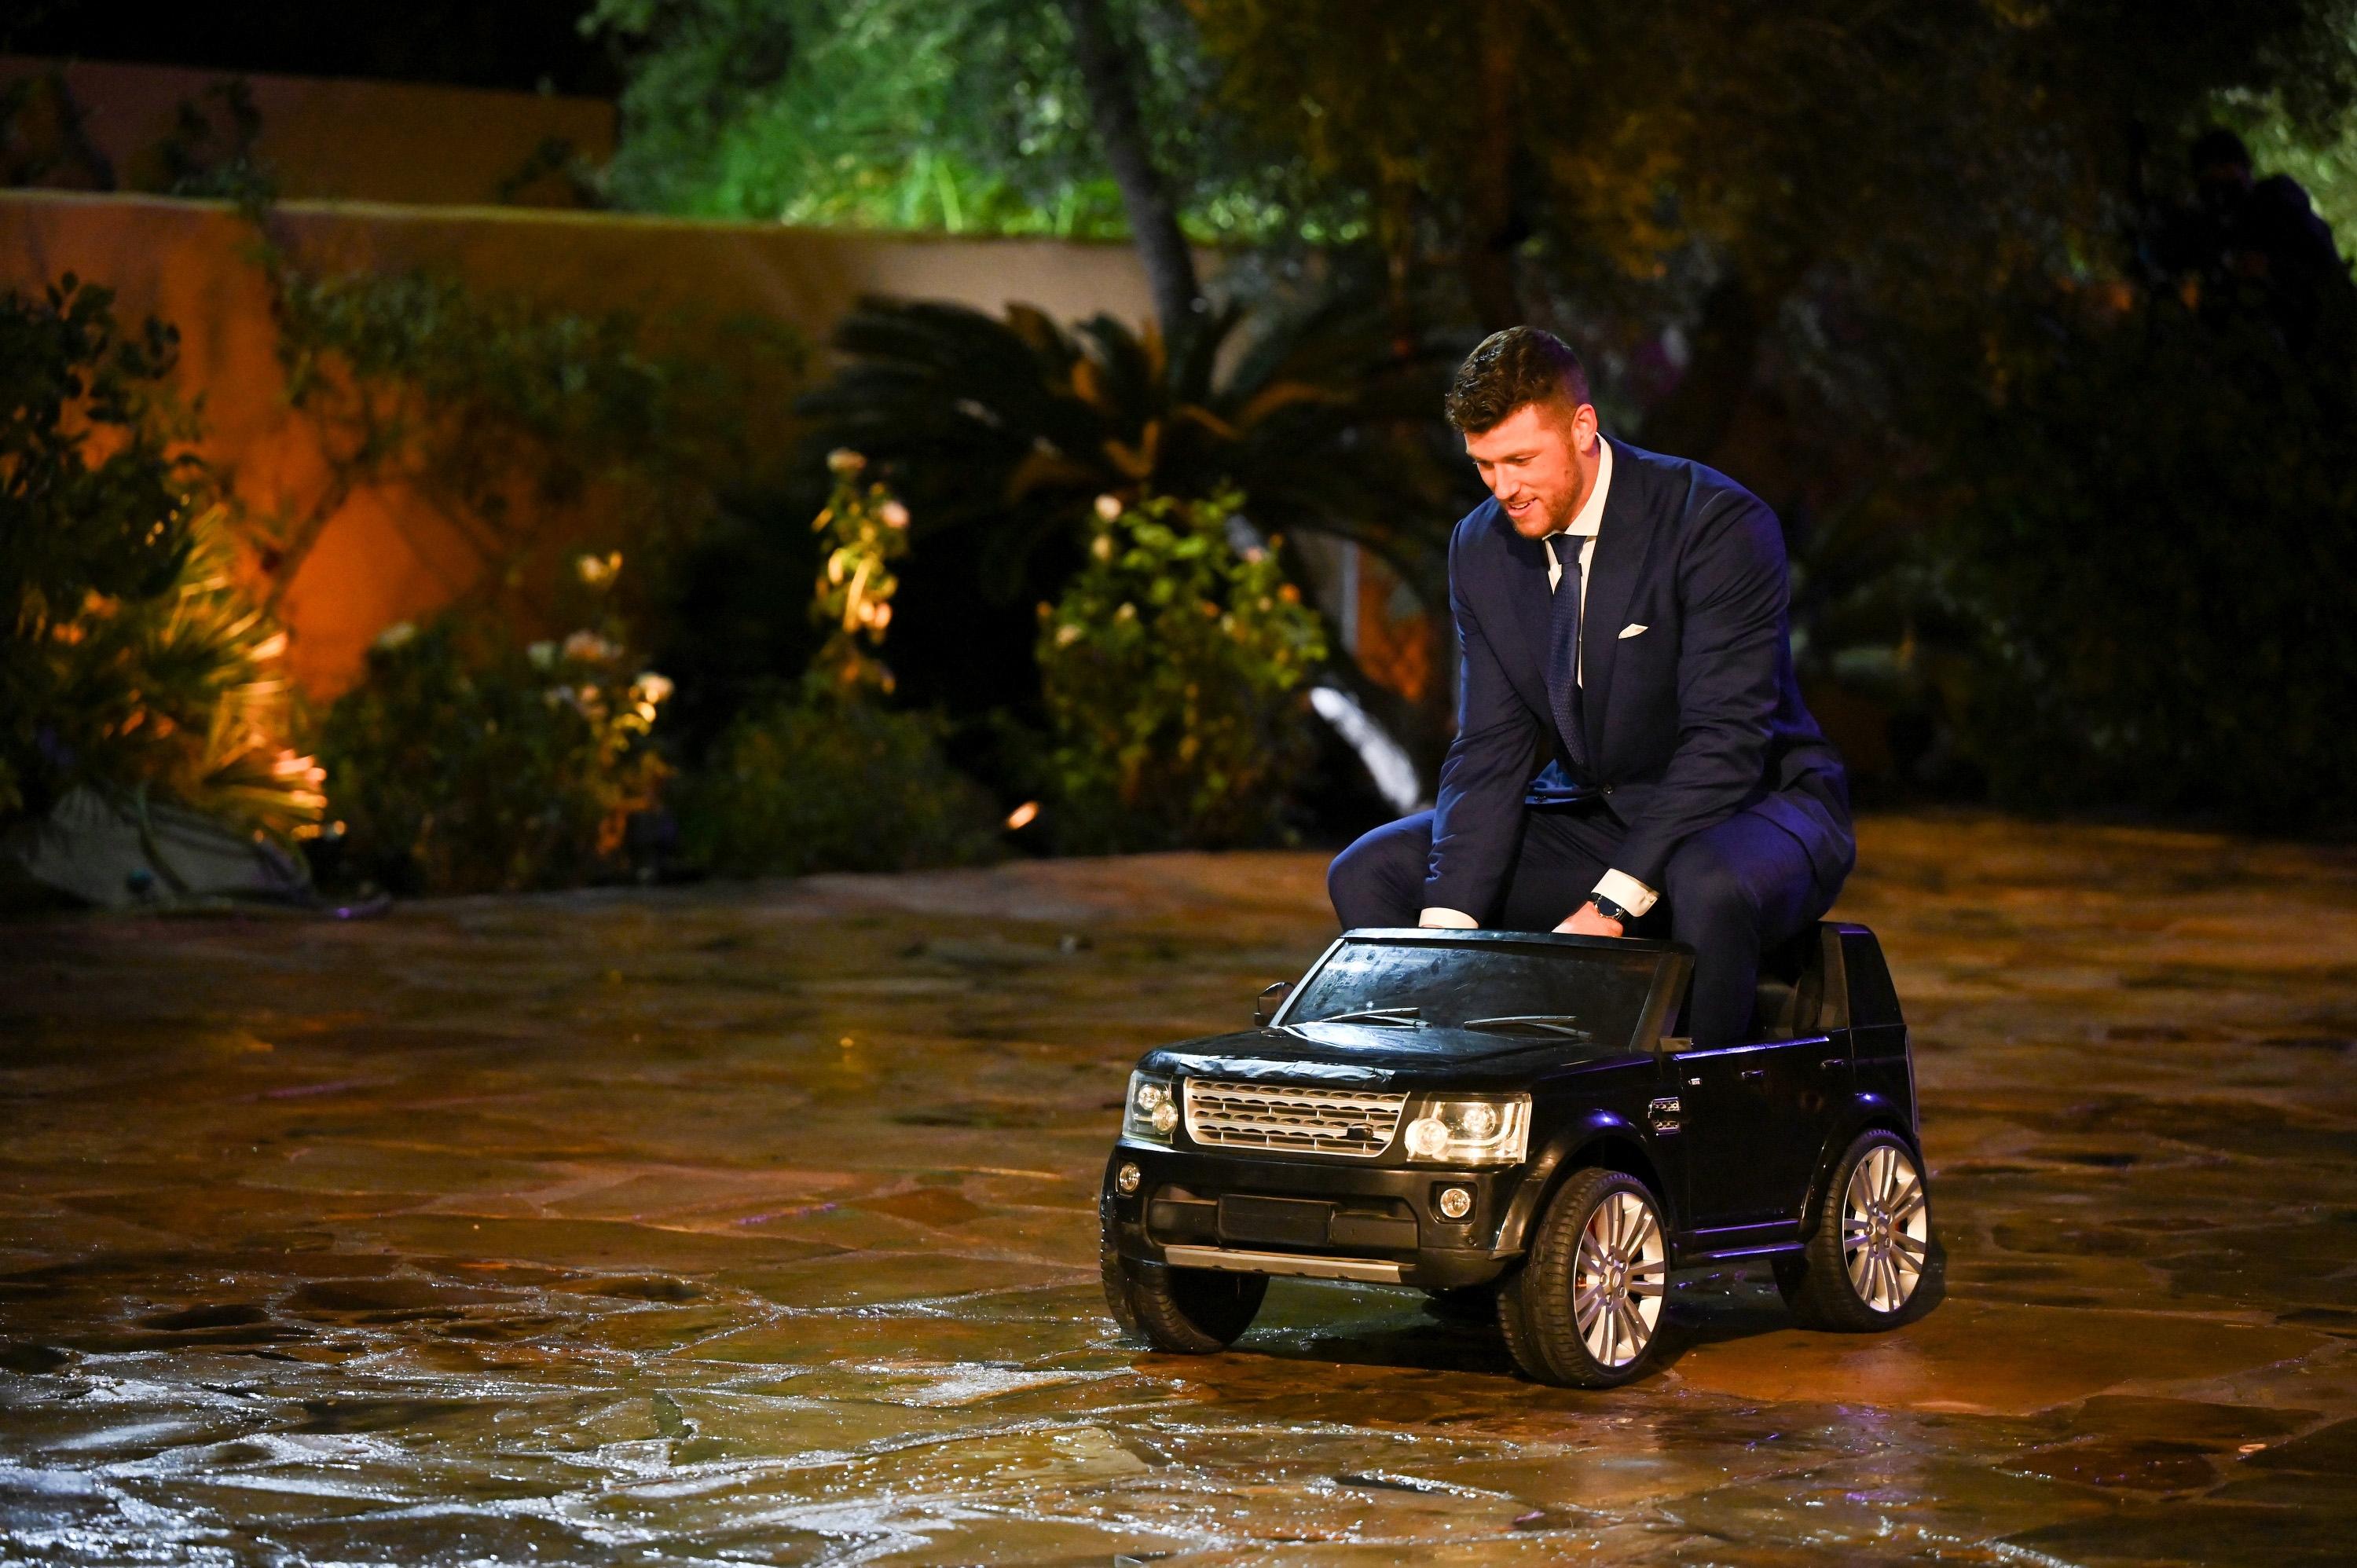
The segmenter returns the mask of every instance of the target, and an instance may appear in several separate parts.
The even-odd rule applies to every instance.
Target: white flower
[[[563,651],[565,658],[583,661],[604,662],[616,659],[622,650],[619,646],[592,630],[581,629],[572,633],[564,641]]]
[[[1118,520],[1123,514],[1125,509],[1119,498],[1108,493],[1100,495],[1093,503],[1096,515],[1104,521],[1109,523]]]
[[[860,472],[866,467],[866,459],[862,454],[846,447],[839,447],[830,451],[826,459],[827,467],[836,475],[846,478]]]
[[[673,693],[674,684],[669,678],[652,671],[641,671],[636,678],[632,686],[633,699],[648,703],[660,704]]]
[[[887,526],[896,530],[907,529],[910,520],[907,507],[898,499],[886,500],[878,510],[878,517]]]
[[[1054,645],[1059,648],[1066,647],[1078,640],[1082,634],[1082,629],[1077,624],[1066,623],[1058,627],[1054,636]]]
[[[403,620],[384,628],[373,641],[377,649],[388,651],[399,649],[415,637],[417,629],[412,621]]]
[[[544,671],[551,669],[557,660],[557,645],[552,640],[544,639],[530,644],[526,650],[528,660],[535,669]]]

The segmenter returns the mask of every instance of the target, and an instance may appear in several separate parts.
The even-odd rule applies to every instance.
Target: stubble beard
[[[1577,499],[1567,497],[1559,501],[1545,501],[1527,514],[1518,516],[1509,512],[1509,520],[1519,535],[1534,540],[1548,537],[1566,529],[1577,514]],[[1536,521],[1541,524],[1534,531],[1530,525]]]

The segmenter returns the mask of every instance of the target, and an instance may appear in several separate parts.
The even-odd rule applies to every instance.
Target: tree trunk
[[[1513,205],[1513,168],[1519,144],[1517,130],[1520,8],[1510,0],[1495,0],[1484,9],[1480,47],[1480,90],[1478,100],[1479,132],[1471,162],[1464,176],[1464,232],[1458,265],[1474,310],[1485,333],[1521,324],[1524,320],[1515,273],[1513,251],[1523,235]]]
[[[1060,0],[1073,32],[1076,62],[1088,95],[1092,120],[1118,187],[1147,278],[1165,344],[1175,345],[1191,326],[1200,306],[1200,292],[1190,252],[1182,234],[1168,190],[1151,157],[1127,53],[1116,38],[1105,0]]]
[[[1731,274],[1714,286],[1705,299],[1687,364],[1677,384],[1645,415],[1641,433],[1647,446],[1707,463],[1727,434],[1753,381],[1768,319],[1758,296],[1741,276]]]

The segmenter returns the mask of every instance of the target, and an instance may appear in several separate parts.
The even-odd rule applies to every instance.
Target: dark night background
[[[26,54],[145,63],[173,63],[217,70],[443,83],[482,88],[611,96],[622,81],[608,49],[582,33],[579,0],[500,0],[495,4],[467,4],[460,0],[417,0],[414,5],[366,0],[331,5],[263,4],[117,6],[63,0],[33,0],[0,27],[0,47]]]

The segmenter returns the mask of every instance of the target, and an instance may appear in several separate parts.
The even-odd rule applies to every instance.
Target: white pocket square
[[[1631,623],[1618,634],[1620,639],[1631,639],[1644,632],[1649,628],[1646,625],[1639,623]]]

